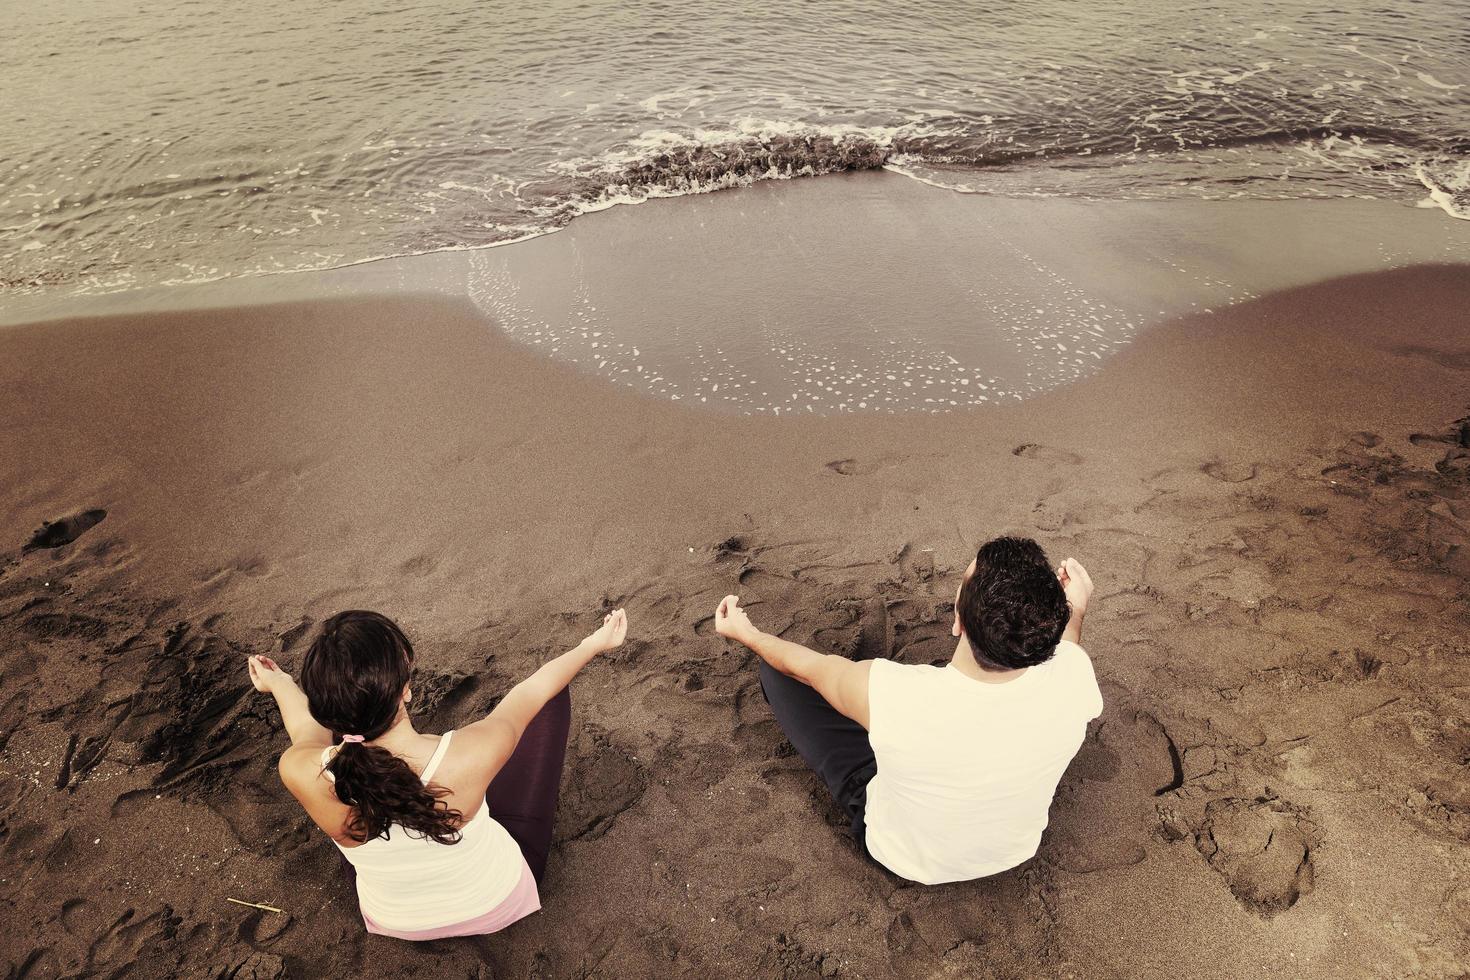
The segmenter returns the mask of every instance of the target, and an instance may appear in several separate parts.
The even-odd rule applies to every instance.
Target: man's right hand
[[[720,636],[737,641],[748,646],[751,640],[760,633],[750,621],[745,610],[739,606],[740,598],[735,595],[728,595],[720,603],[715,614],[715,629]]]
[[[1057,574],[1072,610],[1072,617],[1078,619],[1084,615],[1089,601],[1094,591],[1094,585],[1085,568],[1073,558],[1068,557],[1058,569]]]

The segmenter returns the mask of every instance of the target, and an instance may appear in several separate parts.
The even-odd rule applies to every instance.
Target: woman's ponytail
[[[341,745],[325,767],[335,779],[334,787],[339,800],[352,809],[347,831],[354,840],[364,841],[377,837],[387,838],[390,826],[396,824],[409,832],[446,844],[458,843],[460,814],[441,801],[449,791],[442,787],[426,785],[403,760],[383,748],[347,741]]]
[[[300,680],[313,718],[337,734],[354,734],[369,741],[382,735],[396,722],[413,662],[412,646],[397,625],[378,613],[350,610],[328,619],[304,659]],[[351,809],[347,830],[352,839],[364,842],[377,837],[388,838],[391,825],[444,844],[457,843],[462,815],[442,801],[448,789],[426,785],[403,760],[384,749],[354,738],[343,741],[326,765],[339,800]]]

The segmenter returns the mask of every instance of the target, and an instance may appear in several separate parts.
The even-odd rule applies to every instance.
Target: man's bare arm
[[[1063,587],[1071,608],[1071,614],[1061,639],[1080,645],[1082,624],[1094,587],[1091,579],[1085,568],[1076,560],[1069,557],[1057,570],[1059,580]]]
[[[774,669],[812,687],[839,712],[867,729],[869,725],[868,685],[870,662],[854,662],[839,656],[822,654],[801,645],[760,631],[750,621],[736,596],[730,595],[723,600],[716,612],[716,630],[720,635],[738,642],[752,650]]]

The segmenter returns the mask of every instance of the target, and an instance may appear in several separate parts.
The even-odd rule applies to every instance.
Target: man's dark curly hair
[[[1051,658],[1070,618],[1070,606],[1055,571],[1039,543],[1027,538],[999,537],[984,544],[977,553],[975,572],[960,589],[958,612],[963,632],[980,667],[992,670],[1016,669],[1039,665]]]

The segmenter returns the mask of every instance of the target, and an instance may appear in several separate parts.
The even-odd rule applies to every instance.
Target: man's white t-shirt
[[[1035,855],[1059,779],[1083,743],[1087,723],[1102,712],[1102,698],[1089,657],[1079,645],[1062,640],[1052,658],[1006,683],[992,684],[970,678],[951,665],[940,667],[873,660],[869,679],[870,739],[878,770],[867,786],[866,844],[873,857],[896,874],[925,885],[967,880],[1002,872]]]

